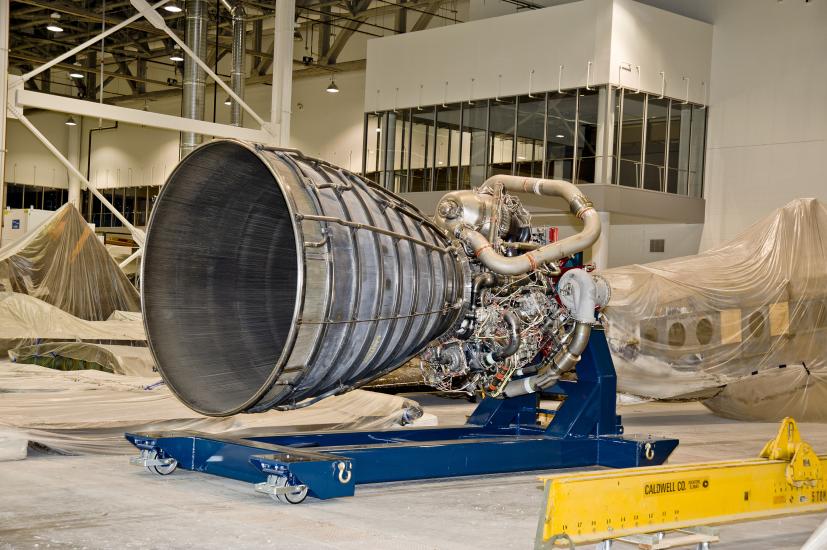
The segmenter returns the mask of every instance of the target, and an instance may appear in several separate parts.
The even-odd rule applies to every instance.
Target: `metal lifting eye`
[[[351,479],[352,475],[352,470],[346,470],[346,464],[342,462],[338,462],[337,467],[339,471],[338,474],[338,479],[340,483],[345,484],[349,483]]]

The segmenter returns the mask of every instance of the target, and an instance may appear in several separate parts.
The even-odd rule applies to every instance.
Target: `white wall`
[[[609,267],[646,263],[673,258],[697,254],[704,224],[632,224],[626,225],[612,224],[609,231]],[[649,251],[649,247],[651,239],[661,239],[665,240],[664,253],[653,253]]]
[[[827,201],[827,55],[827,2],[760,0],[728,0],[717,4],[715,13],[705,182],[707,205],[707,221],[701,248],[714,246],[731,238],[752,223],[795,198],[812,196]]]
[[[54,158],[29,130],[16,120],[8,118],[7,133],[7,148],[5,176],[6,181],[33,185],[64,188],[68,188],[68,173],[65,167]],[[60,114],[47,112],[37,112],[28,117],[33,123],[65,156],[67,149],[69,127],[64,124],[68,117]]]
[[[530,70],[534,70],[532,86],[534,91],[556,89],[558,84],[559,65],[565,65],[561,84],[565,89],[585,84],[588,61],[593,61],[594,83],[607,82],[612,0],[583,0],[549,8],[469,22],[465,24],[370,40],[368,44],[368,61],[364,107],[366,111],[416,106],[527,93]]]
[[[610,81],[614,84],[632,88],[640,88],[651,93],[659,93],[663,87],[666,97],[680,98],[703,104],[707,103],[711,56],[713,29],[711,25],[646,5],[633,0],[616,0],[613,5],[610,74]],[[631,65],[631,71],[619,70],[620,64]],[[665,86],[662,77],[660,72],[664,72]],[[640,66],[640,78],[636,67]]]
[[[542,91],[575,87],[609,82],[656,93],[662,90],[661,70],[666,74],[665,95],[705,104],[708,93],[712,31],[711,25],[630,0],[580,0],[542,9],[473,21],[462,25],[376,39],[369,41],[365,110],[384,110]],[[631,64],[631,72],[618,70],[620,64]],[[588,61],[592,63],[590,78],[587,83]],[[560,65],[564,66],[561,78]]]
[[[341,73],[336,79],[336,83],[340,90],[336,95],[324,91],[330,79],[326,77],[304,79],[294,82],[292,108],[291,133],[291,147],[296,148],[308,155],[320,158],[356,172],[361,170],[363,132],[363,116],[361,110],[364,98],[364,72]],[[303,106],[300,110],[298,104]]]

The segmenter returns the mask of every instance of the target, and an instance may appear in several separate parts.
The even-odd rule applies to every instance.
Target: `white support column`
[[[5,206],[5,175],[7,115],[6,113],[8,86],[8,63],[9,41],[10,15],[10,0],[0,0],[0,212]]]
[[[592,247],[592,262],[598,270],[602,270],[608,268],[609,249],[609,235],[611,227],[611,223],[610,212],[598,212],[601,224],[601,235]]]
[[[276,4],[274,44],[274,58],[271,109],[271,128],[276,135],[274,139],[274,145],[281,147],[289,147],[290,137],[290,124],[292,93],[292,80],[295,7],[295,0],[278,0]]]
[[[83,118],[82,117],[77,125],[68,127],[68,146],[67,157],[69,161],[76,169],[80,169],[81,142],[82,136]],[[73,173],[69,171],[68,190],[68,195],[67,202],[72,203],[79,211],[81,206],[80,196],[81,186],[81,180]]]

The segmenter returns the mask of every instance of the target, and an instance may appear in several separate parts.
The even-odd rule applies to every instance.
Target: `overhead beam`
[[[322,59],[322,63],[327,64],[335,64],[339,56],[347,43],[356,31],[370,16],[364,14],[369,7],[372,0],[357,0],[353,7],[353,12],[354,18],[348,22],[336,37],[328,52]]]
[[[437,0],[428,5],[425,12],[421,14],[412,27],[411,32],[415,32],[423,30],[428,26],[436,14],[437,11],[443,2],[443,0]]]
[[[205,121],[181,118],[177,116],[155,113],[124,107],[87,101],[27,90],[16,89],[14,101],[18,107],[41,109],[94,118],[98,118],[175,131],[191,131],[202,135],[247,140],[261,143],[269,140],[270,136],[267,132]]]

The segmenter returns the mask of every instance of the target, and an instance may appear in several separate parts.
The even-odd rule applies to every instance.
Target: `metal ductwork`
[[[190,56],[186,56],[184,63],[184,74],[182,108],[182,117],[191,119],[203,120],[205,113],[205,96],[206,74]],[[203,0],[186,0],[186,30],[185,39],[188,46],[200,59],[205,60],[207,53],[207,3]],[[201,141],[201,137],[193,132],[181,132],[180,158],[187,156]]]
[[[294,151],[270,149],[236,141],[218,140],[197,148],[178,165],[163,187],[149,225],[142,269],[142,297],[147,337],[157,365],[170,389],[189,407],[204,414],[218,416],[306,404],[308,399],[345,392],[396,368],[460,322],[470,295],[471,279],[466,255],[437,226],[401,198],[344,170],[305,157]]]
[[[246,13],[242,0],[221,0],[225,7],[230,11],[232,18],[232,55],[231,78],[231,88],[240,98],[244,99],[244,94],[246,71],[245,72],[246,34],[245,21]],[[243,111],[239,103],[231,99],[231,125],[238,126],[243,126]]]

